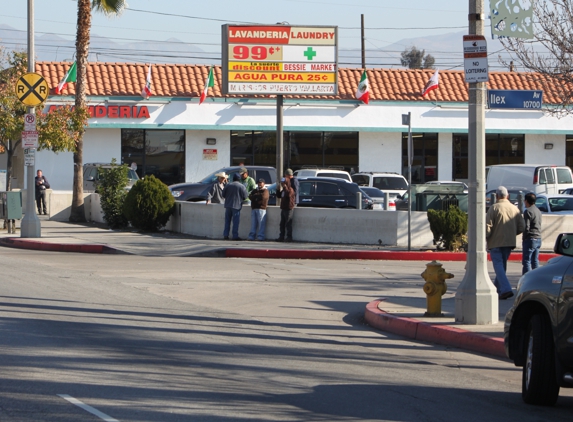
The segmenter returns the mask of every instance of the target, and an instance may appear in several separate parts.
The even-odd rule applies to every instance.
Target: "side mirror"
[[[561,255],[573,257],[573,233],[560,233],[557,238],[554,247],[554,252]]]

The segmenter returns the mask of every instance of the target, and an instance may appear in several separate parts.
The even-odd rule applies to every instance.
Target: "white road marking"
[[[58,394],[58,396],[81,408],[86,411],[98,417],[107,422],[119,422],[118,420],[113,418],[98,410],[90,406],[85,404],[79,400],[75,398],[65,394]]]

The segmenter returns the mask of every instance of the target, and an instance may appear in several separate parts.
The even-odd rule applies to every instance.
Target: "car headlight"
[[[171,192],[174,197],[177,198],[181,196],[184,192],[185,191],[175,191],[175,190]]]

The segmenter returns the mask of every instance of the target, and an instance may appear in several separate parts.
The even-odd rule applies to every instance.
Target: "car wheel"
[[[554,348],[554,344],[549,317],[543,314],[535,314],[529,323],[525,346],[526,359],[522,375],[522,397],[525,403],[539,405],[551,406],[555,404],[557,400],[559,392],[559,386],[557,382],[556,374]]]

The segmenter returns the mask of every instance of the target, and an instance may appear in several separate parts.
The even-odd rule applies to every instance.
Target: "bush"
[[[126,196],[126,192],[125,188],[128,183],[128,167],[125,165],[116,165],[116,160],[113,158],[111,168],[104,169],[100,167],[98,169],[98,180],[96,184],[96,191],[100,196],[100,203],[102,208],[104,221],[113,229],[119,229],[128,226],[128,221],[123,212],[124,203]]]
[[[166,185],[158,179],[151,175],[137,182],[131,189],[126,197],[124,205],[124,213],[132,226],[140,230],[147,231],[157,231],[167,223],[175,207],[175,201],[170,191]]]
[[[430,228],[434,237],[434,242],[438,247],[438,249],[443,249],[451,251],[458,251],[465,248],[467,244],[467,240],[468,218],[467,214],[455,205],[451,205],[447,211],[429,209],[427,212],[428,219],[430,224]]]

